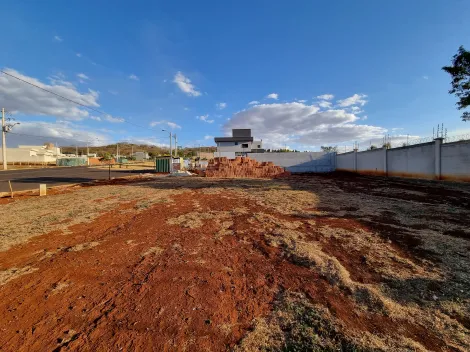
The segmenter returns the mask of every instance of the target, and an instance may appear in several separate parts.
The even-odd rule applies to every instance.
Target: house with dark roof
[[[223,157],[234,158],[237,156],[245,156],[251,152],[264,152],[262,145],[262,140],[255,140],[251,133],[251,129],[232,129],[232,137],[215,137],[214,140],[217,146],[217,151],[215,156],[219,157]]]

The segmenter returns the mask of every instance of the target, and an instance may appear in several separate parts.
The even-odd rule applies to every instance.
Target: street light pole
[[[178,156],[177,151],[177,135],[175,134],[173,135],[175,142],[175,150],[174,148],[175,152],[175,157],[176,157]]]
[[[5,116],[5,110],[6,109],[2,108],[2,143],[3,163],[3,170],[7,170],[7,159],[6,140],[6,135]]]
[[[173,166],[172,145],[172,134],[171,132],[164,129],[161,130],[169,133],[170,143],[170,158],[169,160],[170,162],[169,168],[170,174],[173,170]]]

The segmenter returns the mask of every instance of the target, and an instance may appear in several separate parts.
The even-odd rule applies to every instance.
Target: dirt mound
[[[234,159],[229,159],[225,157],[220,157],[209,161],[208,166],[204,174],[207,177],[229,178],[233,177],[244,178],[270,178],[290,175],[290,172],[281,167],[277,166],[272,162],[259,162],[248,157],[237,157]]]

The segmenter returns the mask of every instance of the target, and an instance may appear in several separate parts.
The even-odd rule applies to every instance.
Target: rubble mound
[[[203,175],[207,177],[230,178],[268,178],[289,176],[290,172],[281,167],[277,166],[272,162],[259,162],[248,157],[237,157],[234,159],[229,159],[226,157],[217,157],[210,161]]]

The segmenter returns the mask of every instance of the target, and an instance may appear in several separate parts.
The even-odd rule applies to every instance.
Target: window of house
[[[258,148],[261,148],[261,145],[258,145]]]
[[[238,145],[238,142],[235,142],[235,145]]]
[[[248,144],[242,144],[242,148],[248,148]]]

